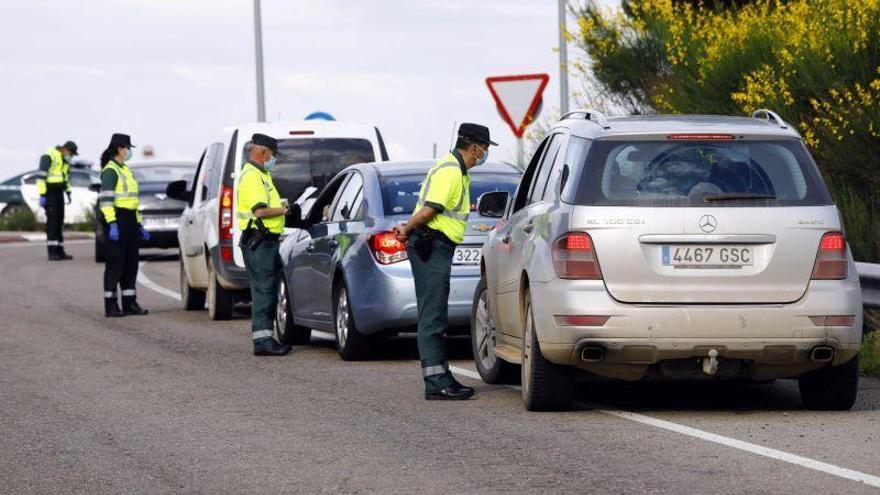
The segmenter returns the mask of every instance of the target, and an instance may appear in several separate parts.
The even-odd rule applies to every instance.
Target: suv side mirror
[[[509,200],[509,193],[501,191],[485,193],[478,198],[478,212],[480,216],[491,218],[500,218],[503,216]]]
[[[166,196],[170,198],[186,202],[189,202],[191,194],[187,187],[187,180],[178,180],[169,183],[166,187]]]

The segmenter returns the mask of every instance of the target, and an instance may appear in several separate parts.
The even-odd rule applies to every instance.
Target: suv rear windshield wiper
[[[704,202],[726,201],[741,200],[774,200],[778,197],[774,196],[776,195],[755,193],[720,193],[716,194],[708,194],[703,197]]]

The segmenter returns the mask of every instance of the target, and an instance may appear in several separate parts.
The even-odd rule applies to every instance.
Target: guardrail
[[[874,308],[880,308],[880,264],[855,262],[860,280],[864,306]]]

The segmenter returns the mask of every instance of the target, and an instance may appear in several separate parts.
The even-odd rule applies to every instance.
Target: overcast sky
[[[2,0],[0,16],[5,21],[0,40],[0,157],[0,179],[34,168],[45,148],[71,138],[79,144],[81,155],[95,162],[112,132],[131,133],[134,144],[153,144],[159,158],[196,159],[211,135],[223,127],[256,120],[252,0]],[[545,111],[558,111],[557,0],[262,0],[268,120],[298,120],[315,110],[327,111],[340,120],[377,125],[385,136],[392,159],[428,158],[436,141],[442,151],[448,147],[453,121],[485,122],[501,144],[492,159],[512,159],[516,152],[513,135],[499,117],[484,81],[487,76],[543,72],[552,75],[545,96]],[[612,6],[618,0],[602,0]]]

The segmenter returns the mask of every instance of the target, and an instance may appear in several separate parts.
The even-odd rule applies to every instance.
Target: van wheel
[[[855,402],[858,391],[859,375],[858,354],[847,363],[837,366],[827,366],[817,370],[806,373],[798,378],[801,399],[805,408],[812,410],[829,410],[842,411],[851,409]]]
[[[180,274],[180,287],[181,299],[185,310],[190,311],[204,309],[206,296],[205,291],[194,289],[189,285],[185,270],[182,251],[180,254],[179,268]]]
[[[491,384],[510,383],[515,375],[515,366],[497,357],[494,352],[496,343],[495,328],[489,309],[489,296],[485,278],[481,277],[475,292],[472,308],[471,329],[471,335],[472,351],[476,368],[484,382]]]
[[[535,329],[531,303],[530,294],[527,289],[525,296],[525,317],[524,334],[522,349],[522,396],[525,407],[528,411],[545,411],[566,410],[570,408],[573,392],[573,383],[570,370],[547,361],[541,353]]]
[[[104,241],[96,237],[94,247],[94,255],[96,263],[102,263],[106,262],[106,245]]]
[[[367,337],[360,333],[356,328],[350,308],[350,303],[344,283],[340,283],[340,287],[337,289],[335,298],[336,302],[334,314],[335,328],[337,347],[338,352],[343,361],[349,361],[363,359],[366,355],[369,348]]]
[[[288,345],[305,345],[310,342],[311,334],[311,329],[294,323],[294,318],[288,290],[284,275],[283,274],[278,277],[277,288],[278,297],[276,307],[276,313],[274,329],[276,334],[277,339],[280,343]]]
[[[208,304],[208,312],[211,319],[216,321],[221,320],[227,320],[231,318],[233,314],[234,300],[233,293],[223,288],[220,284],[211,259],[208,264],[209,277],[207,294]]]

